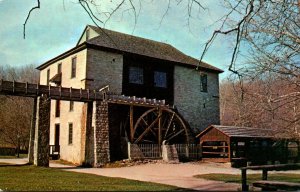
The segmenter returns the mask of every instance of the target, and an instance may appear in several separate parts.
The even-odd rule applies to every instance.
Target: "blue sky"
[[[23,24],[29,10],[36,5],[36,0],[0,0],[0,61],[2,65],[19,66],[33,64],[37,66],[61,53],[75,46],[85,26],[93,23],[80,5],[74,0],[41,0],[41,8],[34,11],[31,16],[26,27],[26,39],[23,39]],[[168,6],[167,0],[144,0],[138,18],[136,25],[134,25],[134,17],[132,12],[119,12],[104,26],[109,29],[163,42],[169,43],[188,55],[199,58],[204,45],[216,27],[215,21],[223,15],[226,11],[214,0],[208,0],[202,4],[210,8],[207,10],[202,10],[198,13],[194,10],[188,26],[188,13],[186,4],[182,3],[179,5],[171,3],[168,13],[164,18],[160,25],[160,22]],[[214,44],[203,60],[226,71],[231,55],[230,42],[228,38],[217,38]],[[107,0],[107,4],[104,3],[100,8],[104,10],[110,10],[111,0]],[[228,73],[224,73],[223,77]]]

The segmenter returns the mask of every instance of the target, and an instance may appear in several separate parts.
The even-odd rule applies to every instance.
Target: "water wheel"
[[[174,111],[168,108],[153,108],[148,110],[141,115],[137,120],[134,126],[131,136],[132,143],[151,143],[162,144],[163,141],[166,141],[168,143],[189,143],[188,131],[186,126],[184,122],[178,114]]]

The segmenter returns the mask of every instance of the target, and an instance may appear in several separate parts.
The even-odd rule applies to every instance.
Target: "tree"
[[[5,145],[14,146],[18,152],[20,148],[24,150],[28,149],[29,136],[30,128],[31,124],[33,103],[32,99],[28,98],[20,97],[4,96],[0,96],[0,144]],[[7,67],[0,66],[0,78],[13,81],[22,81],[34,83],[38,83],[38,74],[33,65],[29,65],[21,68]]]
[[[239,116],[231,122],[234,124],[243,124],[254,125],[255,120],[257,125],[266,125],[265,120],[269,126],[276,126],[286,128],[293,125],[294,133],[299,133],[300,112],[298,103],[300,98],[300,5],[300,0],[219,0],[227,11],[220,19],[216,21],[219,25],[208,40],[204,47],[200,58],[199,63],[203,60],[217,36],[224,35],[232,37],[233,44],[232,48],[231,61],[228,65],[228,70],[235,74],[237,78],[232,83],[232,93],[226,94],[233,94],[234,98],[224,101],[223,105],[230,103],[234,106],[231,110],[233,116]],[[83,9],[97,26],[104,26],[112,17],[118,13],[130,12],[136,24],[142,5],[146,1],[140,0],[127,0],[111,1],[89,0],[77,0]],[[200,14],[210,7],[204,7],[203,1],[197,0],[168,0],[168,4],[165,8],[165,13],[161,19],[165,19],[171,5],[186,6],[187,13],[178,13],[189,20],[195,13]],[[24,35],[26,24],[32,11],[40,7],[40,1],[37,0],[37,6],[32,8],[29,12],[24,24]],[[257,119],[262,116],[266,116],[263,121]],[[153,1],[158,7],[162,4]],[[249,110],[252,114],[248,114]],[[101,9],[104,7],[108,9]]]

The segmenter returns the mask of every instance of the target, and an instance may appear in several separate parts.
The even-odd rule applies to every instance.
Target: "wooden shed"
[[[198,138],[202,149],[202,159],[207,160],[221,162],[232,162],[232,164],[240,165],[248,163],[257,164],[278,163],[276,162],[285,163],[291,161],[299,161],[299,153],[300,151],[299,140],[294,139],[284,136],[278,136],[275,131],[268,129],[264,129],[244,127],[227,126],[217,125],[211,125],[199,134],[197,137]]]

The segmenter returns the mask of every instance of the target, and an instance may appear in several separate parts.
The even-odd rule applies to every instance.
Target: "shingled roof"
[[[199,60],[191,57],[183,53],[174,47],[168,44],[147,39],[135,36],[100,28],[93,26],[88,26],[100,35],[87,41],[87,44],[95,45],[101,47],[112,49],[135,54],[151,57],[183,64],[186,65],[195,66],[193,67],[199,66],[200,68],[209,69],[219,73],[224,72],[220,69],[203,62],[199,64]]]
[[[281,134],[279,136],[274,130],[268,129],[255,128],[245,127],[229,126],[217,125],[211,125],[195,137],[200,137],[204,135],[206,133],[213,128],[217,129],[218,130],[224,134],[231,138],[286,138],[289,136]]]
[[[220,69],[204,62],[199,63],[199,60],[198,60],[183,53],[174,47],[168,44],[147,39],[131,35],[113,31],[106,29],[100,28],[93,26],[89,25],[85,28],[89,27],[93,30],[97,32],[99,35],[84,42],[69,50],[37,67],[37,69],[41,70],[55,62],[79,51],[89,47],[102,49],[106,49],[111,51],[114,50],[118,52],[135,54],[163,60],[167,61],[174,62],[174,64],[179,64],[190,67],[198,67],[203,70],[209,70],[213,72],[220,73],[224,71]]]

